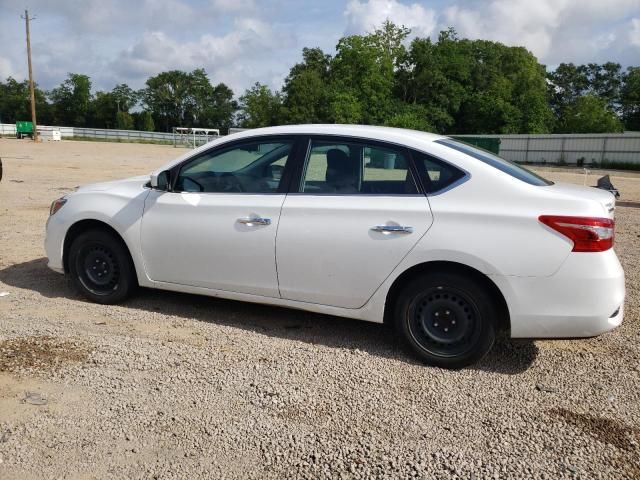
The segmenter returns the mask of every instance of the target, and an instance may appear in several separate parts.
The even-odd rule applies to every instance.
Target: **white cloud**
[[[270,56],[279,49],[292,48],[293,40],[291,36],[274,31],[268,23],[255,18],[239,18],[234,23],[234,28],[225,35],[217,36],[210,34],[204,34],[194,41],[181,42],[160,31],[145,33],[139,42],[122,52],[112,67],[117,74],[126,78],[147,77],[169,69],[191,70],[197,68],[205,68],[213,82],[225,82],[235,91],[240,91],[254,81],[268,82],[277,74],[273,72],[274,58]],[[269,59],[265,63],[265,56]]]
[[[406,5],[396,0],[369,0],[365,1],[355,0],[350,0],[347,5],[344,14],[347,19],[347,34],[358,34],[371,31],[380,26],[384,21],[388,19],[397,24],[412,29],[412,34],[424,37],[432,34],[436,26],[436,12],[417,3]]]
[[[471,4],[461,2],[444,10],[440,20],[440,29],[452,25],[462,37],[488,39],[502,42],[507,44],[524,46],[534,53],[543,63],[553,64],[565,61],[582,62],[605,60],[607,50],[622,52],[624,39],[620,31],[620,24],[627,16],[640,8],[640,0],[493,0],[487,4],[482,2]]]
[[[256,8],[256,4],[254,0],[211,0],[211,4],[214,10],[225,13],[234,12],[253,12]]]
[[[13,69],[12,63],[8,58],[0,57],[0,81],[4,81],[6,78],[11,76],[14,77],[16,76],[16,72]]]
[[[640,48],[640,18],[633,18],[631,21],[629,36],[629,40],[632,45]]]

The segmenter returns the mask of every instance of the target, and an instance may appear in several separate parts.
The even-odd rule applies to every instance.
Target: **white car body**
[[[246,131],[218,139],[184,155],[151,174],[156,182],[159,174],[204,152],[238,140],[283,135],[335,136],[372,140],[423,152],[448,162],[465,172],[464,178],[439,193],[414,195],[318,195],[299,193],[264,194],[173,192],[148,188],[149,176],[85,186],[66,197],[67,203],[48,220],[45,246],[50,269],[65,272],[65,238],[75,223],[90,220],[104,223],[118,233],[129,250],[140,286],[281,306],[382,323],[389,292],[397,279],[412,268],[446,261],[472,268],[494,282],[508,307],[509,329],[511,337],[541,338],[595,336],[614,328],[622,322],[625,291],[623,270],[612,248],[599,252],[572,252],[572,241],[540,223],[539,215],[558,215],[613,218],[615,198],[609,193],[595,188],[558,184],[543,186],[530,185],[472,157],[436,142],[447,137],[399,129],[363,126],[309,125],[274,127]],[[410,225],[412,234],[396,235],[371,231],[377,225]],[[256,227],[236,220],[255,217],[269,218],[272,224]]]

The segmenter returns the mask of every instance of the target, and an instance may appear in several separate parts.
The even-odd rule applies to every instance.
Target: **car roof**
[[[302,125],[289,125],[259,128],[247,130],[229,135],[227,139],[267,135],[299,134],[316,135],[338,135],[372,139],[403,144],[416,142],[429,143],[446,137],[440,135],[421,131],[381,126],[338,124],[304,124]]]

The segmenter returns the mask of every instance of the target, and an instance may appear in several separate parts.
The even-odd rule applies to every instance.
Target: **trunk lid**
[[[616,197],[608,191],[592,187],[578,185],[566,183],[556,183],[547,187],[553,193],[565,198],[569,197],[573,199],[578,198],[598,202],[604,209],[605,218],[614,218]]]

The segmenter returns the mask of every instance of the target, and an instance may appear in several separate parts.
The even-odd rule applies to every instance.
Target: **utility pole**
[[[33,140],[37,142],[38,137],[37,128],[36,116],[35,97],[35,88],[33,78],[31,54],[30,33],[30,20],[34,20],[35,18],[30,18],[27,10],[25,10],[25,14],[23,18],[25,19],[26,29],[27,50],[28,62],[28,67],[30,91],[31,107],[31,112],[33,128]]]

